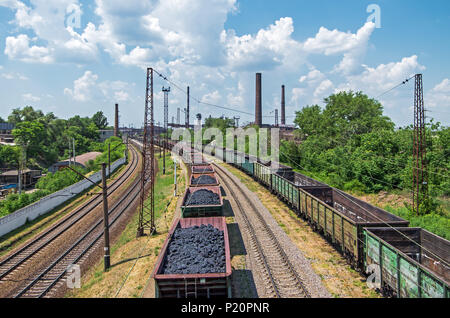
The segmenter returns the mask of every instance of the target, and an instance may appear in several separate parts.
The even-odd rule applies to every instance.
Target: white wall
[[[4,217],[0,218],[0,237],[18,228],[23,225],[28,221],[32,221],[40,216],[49,212],[61,204],[69,200],[85,190],[92,186],[92,183],[85,179],[84,180],[51,194],[32,204],[18,210]],[[125,163],[126,158],[124,157],[111,164],[111,172],[114,172],[117,168]],[[93,182],[97,182],[101,181],[101,170],[89,177]],[[108,176],[108,169],[105,170]]]

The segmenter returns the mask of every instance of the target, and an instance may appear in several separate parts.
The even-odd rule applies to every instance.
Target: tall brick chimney
[[[118,137],[119,135],[119,105],[117,104],[115,104],[115,119],[114,132],[114,136]]]
[[[281,125],[286,125],[285,114],[285,85],[282,85],[281,102]]]
[[[262,86],[261,73],[256,73],[256,86],[255,107],[255,125],[257,125],[261,128],[262,122]]]

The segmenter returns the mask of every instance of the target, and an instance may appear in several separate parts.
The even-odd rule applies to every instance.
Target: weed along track
[[[1,261],[0,266],[0,282],[2,297],[37,297],[52,296],[55,288],[61,285],[64,280],[69,265],[82,263],[89,255],[92,250],[100,246],[102,242],[103,228],[103,220],[101,210],[102,199],[101,195],[97,195],[91,200],[87,202],[56,224]],[[131,147],[131,162],[123,173],[109,185],[108,192],[110,203],[109,210],[110,228],[116,223],[126,210],[128,206],[132,206],[139,192],[139,179],[135,180],[129,184],[136,172],[140,161],[137,150]]]
[[[294,268],[288,256],[284,251],[273,232],[267,224],[255,205],[235,181],[226,171],[219,166],[215,164],[217,176],[221,179],[221,184],[234,200],[239,210],[237,215],[243,222],[243,229],[248,236],[251,250],[254,254],[259,266],[258,267],[259,272],[265,284],[266,297],[287,298],[309,298],[310,295],[299,275]]]

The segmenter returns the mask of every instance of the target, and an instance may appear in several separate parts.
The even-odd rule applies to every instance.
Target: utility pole
[[[68,150],[69,156],[69,166],[71,166],[72,158],[72,153],[71,140],[69,136],[68,140],[69,144],[69,152]]]
[[[74,165],[76,165],[76,159],[75,144],[75,140],[76,139],[72,138],[73,153],[73,157]]]
[[[188,85],[187,90],[187,102],[186,115],[186,119],[185,124],[186,122],[186,128],[189,129],[189,123],[190,115],[189,117],[190,105],[190,88]]]
[[[275,109],[275,127],[278,127],[279,126],[278,115],[278,109]]]
[[[180,108],[177,108],[177,117],[176,121],[177,119],[176,124],[179,125],[180,125]]]
[[[174,160],[174,197],[176,197],[177,193],[177,163],[175,159]]]
[[[80,176],[85,179],[92,183],[93,185],[102,189],[103,204],[104,220],[104,270],[105,272],[109,269],[110,265],[110,252],[109,229],[108,203],[107,185],[106,180],[106,163],[102,163],[102,186],[100,186],[87,177],[82,174],[73,168],[69,166],[68,168],[73,171]]]
[[[108,207],[107,189],[106,176],[106,164],[102,162],[102,184],[103,200],[104,222],[104,270],[105,272],[109,269],[110,265],[110,251],[109,234],[109,230]]]
[[[111,145],[109,141],[108,146],[108,177],[110,177],[111,173],[111,152],[110,145]]]
[[[425,115],[423,95],[423,89],[422,74],[415,74],[415,87],[414,110],[414,123],[413,154],[414,159],[413,176],[413,212],[419,215],[422,203],[427,201],[428,197],[428,177],[427,170],[426,147],[426,136]],[[422,209],[427,207],[422,205]],[[428,211],[421,211],[426,213]]]
[[[166,146],[167,148],[168,140],[168,95],[170,91],[170,87],[167,88],[163,87],[162,90],[164,94],[164,140],[162,144],[163,146],[163,173],[165,176],[166,172],[166,168],[165,151]]]

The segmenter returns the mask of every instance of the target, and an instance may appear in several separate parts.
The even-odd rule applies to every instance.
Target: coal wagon
[[[364,228],[365,248],[365,268],[368,273],[372,272],[377,273],[381,289],[384,295],[405,298],[450,298],[450,242],[421,228],[399,228],[386,227],[382,228]]]
[[[224,217],[213,217],[209,218],[181,219],[174,223],[163,246],[155,267],[152,277],[155,281],[155,298],[231,298],[231,274],[232,274],[230,250],[228,234],[226,221]],[[168,274],[163,273],[165,268],[167,265],[168,247],[172,240],[175,231],[180,228],[184,229],[201,226],[204,225],[210,225],[224,233],[223,234],[225,253],[225,267],[223,272],[215,273]],[[197,257],[202,255],[193,255]]]
[[[199,187],[189,187],[185,192],[181,209],[181,216],[184,218],[200,217],[211,216],[221,216],[223,209],[223,199],[221,194],[221,190],[219,186],[203,186]],[[215,197],[218,198],[217,203],[198,204],[194,204],[190,198],[198,191],[207,191],[216,195]]]

